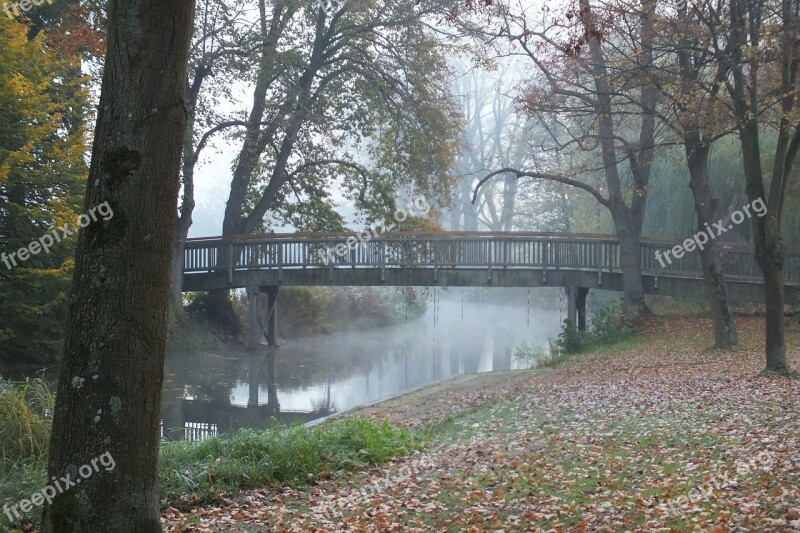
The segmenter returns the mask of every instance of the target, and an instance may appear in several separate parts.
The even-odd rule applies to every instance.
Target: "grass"
[[[425,438],[404,429],[395,428],[385,423],[380,424],[362,419],[349,419],[310,427],[303,426],[281,427],[260,431],[244,430],[231,437],[214,437],[200,443],[180,442],[164,443],[161,452],[161,491],[163,504],[181,509],[218,501],[221,494],[242,490],[273,486],[300,486],[383,463],[422,447]]]
[[[695,413],[675,411],[672,416],[618,418],[607,422],[602,432],[577,433],[575,414],[564,408],[557,416],[520,408],[513,400],[503,399],[485,403],[471,410],[454,416],[430,429],[436,441],[444,444],[524,441],[530,437],[528,450],[515,454],[505,446],[490,471],[477,471],[466,468],[455,469],[441,482],[436,500],[443,505],[425,517],[429,527],[452,523],[453,514],[462,513],[491,494],[508,502],[537,495],[559,500],[572,511],[564,515],[537,515],[535,519],[541,529],[567,527],[585,530],[583,515],[585,510],[612,502],[615,507],[626,510],[626,528],[644,527],[650,517],[643,501],[671,501],[708,482],[708,474],[701,469],[687,474],[684,466],[688,460],[725,460],[722,456],[728,443],[726,436],[699,428],[692,418],[703,419]],[[664,517],[664,525],[672,531],[691,531],[694,527],[690,519],[684,516]],[[739,482],[754,485],[765,483],[767,475],[757,470],[742,477]],[[654,484],[647,473],[657,470],[674,483]],[[520,427],[537,428],[536,432],[519,437]],[[459,531],[464,526],[456,521],[448,531]],[[505,511],[500,511],[493,519],[506,520]],[[524,412],[525,422],[520,425],[520,417]],[[733,462],[729,461],[729,471],[734,471]],[[507,511],[515,515],[520,510]]]
[[[54,395],[47,383],[40,379],[30,379],[20,383],[15,383],[0,379],[0,460],[0,505],[13,504],[45,486],[47,454],[50,432],[50,420],[54,404]],[[9,523],[4,513],[0,518],[0,532],[7,531]]]

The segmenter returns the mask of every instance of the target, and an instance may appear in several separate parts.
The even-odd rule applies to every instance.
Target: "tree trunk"
[[[194,193],[194,170],[195,164],[194,129],[197,100],[197,93],[199,89],[199,85],[189,88],[189,115],[186,133],[183,140],[182,169],[181,175],[183,184],[182,199],[173,242],[171,280],[171,306],[173,311],[179,319],[183,319],[183,299],[182,290],[184,253],[186,240],[193,221],[192,217],[195,206]]]
[[[718,244],[715,239],[710,239],[699,252],[704,278],[707,299],[711,309],[714,325],[716,348],[728,349],[738,345],[738,337],[728,300],[728,295],[721,264]],[[710,147],[699,141],[696,135],[691,134],[686,137],[685,147],[691,179],[690,186],[694,198],[698,232],[713,224],[716,212],[717,202],[711,191],[708,178],[708,159]]]
[[[638,323],[649,311],[646,304],[642,274],[641,257],[641,239],[640,232],[628,231],[627,225],[617,225],[618,228],[623,227],[622,231],[617,232],[620,248],[620,263],[623,279],[623,311],[627,320],[633,323]]]
[[[460,190],[461,196],[461,202],[463,210],[464,227],[464,231],[472,232],[478,231],[478,221],[477,206],[472,203],[471,194],[471,182],[464,180],[461,184]]]
[[[513,231],[513,223],[516,207],[515,203],[518,187],[518,180],[515,175],[509,174],[504,178],[503,199],[503,204],[501,213],[501,231],[505,231],[508,232]]]
[[[81,231],[78,243],[66,343],[55,408],[47,479],[69,476],[80,485],[65,489],[44,507],[42,531],[114,531],[161,532],[158,483],[159,428],[173,236],[175,230],[181,148],[187,124],[185,89],[188,52],[194,12],[193,0],[113,0],[109,2],[108,47],[87,191],[86,209],[108,202],[115,215],[109,220],[94,223]],[[93,475],[83,475],[94,458]],[[107,457],[99,469],[97,457]]]
[[[784,282],[782,260],[772,259],[774,255],[769,253],[759,264],[762,271],[765,284],[766,308],[766,370],[786,374],[790,371],[786,355],[784,305],[785,307]]]

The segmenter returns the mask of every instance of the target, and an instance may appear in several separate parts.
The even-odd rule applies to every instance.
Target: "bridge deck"
[[[603,235],[528,233],[459,233],[419,234],[387,233],[380,235],[366,232],[343,234],[284,234],[227,239],[217,238],[191,239],[187,241],[184,258],[184,291],[271,285],[379,285],[532,287],[537,286],[577,286],[621,290],[620,246],[615,238]],[[641,252],[642,268],[647,292],[684,296],[702,296],[702,274],[699,252],[690,252],[661,266],[654,252],[670,249],[681,242],[644,238]],[[762,301],[761,274],[750,245],[721,244],[723,270],[734,300]],[[800,251],[791,250],[786,253],[785,274],[788,296],[792,296],[800,284]]]

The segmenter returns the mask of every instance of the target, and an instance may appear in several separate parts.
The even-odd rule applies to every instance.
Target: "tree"
[[[7,257],[65,223],[74,224],[78,214],[87,171],[83,156],[87,148],[85,122],[89,106],[86,78],[75,72],[75,65],[80,63],[80,56],[53,45],[52,41],[63,42],[63,34],[55,27],[52,34],[38,34],[30,41],[24,24],[2,17],[0,21],[0,251],[5,259],[0,266],[0,361],[6,365],[53,362],[62,348],[67,300],[72,271],[72,256],[75,239],[71,237],[54,243],[47,252],[39,252],[25,261],[11,260]]]
[[[503,92],[504,87],[515,81],[512,69],[506,66],[493,73],[476,69],[471,66],[460,68],[467,71],[458,76],[453,84],[453,91],[461,100],[465,121],[462,147],[456,159],[455,172],[461,177],[449,216],[451,231],[477,231],[479,222],[491,231],[511,231],[513,227],[518,186],[518,181],[513,174],[505,175],[499,188],[494,181],[482,188],[474,205],[471,200],[473,183],[484,176],[493,168],[510,166],[517,168],[522,167],[529,156],[525,135],[525,117],[514,109],[514,100]]]
[[[652,82],[662,90],[667,103],[659,113],[661,122],[672,129],[684,146],[697,223],[697,231],[702,231],[718,220],[717,216],[719,200],[712,191],[709,174],[709,159],[713,143],[727,134],[732,122],[728,107],[720,99],[726,71],[710,51],[712,36],[698,19],[713,15],[713,10],[704,13],[704,3],[685,3],[678,7],[677,17],[668,20],[661,28],[661,47],[674,58],[656,71]],[[712,312],[716,347],[725,349],[738,345],[738,336],[730,307],[722,267],[719,245],[716,239],[711,239],[699,251],[706,289],[707,299]]]
[[[384,213],[394,211],[392,192],[403,189],[444,197],[450,184],[447,172],[455,152],[456,112],[444,81],[445,66],[434,39],[428,33],[425,18],[444,11],[448,0],[417,3],[406,0],[393,0],[382,5],[343,3],[330,6],[279,4],[269,13],[262,7],[260,15],[260,52],[253,90],[253,101],[234,170],[223,225],[223,235],[246,234],[262,227],[265,215],[278,206],[277,199],[289,197],[282,190],[292,190],[300,201],[309,196],[300,193],[310,182],[318,193],[338,179],[361,210],[374,213],[378,204]],[[293,17],[304,17],[303,32],[292,31]],[[368,154],[369,164],[351,154],[359,150]]]
[[[182,281],[183,277],[183,256],[195,206],[195,173],[202,154],[213,136],[249,125],[247,121],[226,116],[218,110],[220,102],[233,99],[231,79],[242,79],[253,66],[252,58],[254,47],[252,32],[252,23],[248,21],[249,12],[243,7],[230,7],[228,0],[203,0],[198,5],[194,35],[191,47],[186,85],[189,123],[184,141],[181,170],[182,189],[179,213],[173,245],[172,265],[171,298],[172,309],[179,318],[183,317]]]
[[[311,2],[270,4],[260,1],[254,25],[236,29],[233,16],[204,16],[196,36],[189,83],[191,121],[195,129],[187,136],[183,169],[184,191],[174,249],[173,302],[179,306],[182,274],[179,264],[194,205],[192,176],[198,157],[212,135],[224,132],[241,144],[233,165],[231,186],[222,229],[223,236],[267,230],[274,221],[307,230],[343,230],[345,221],[335,208],[331,186],[337,182],[362,215],[392,217],[395,193],[423,191],[427,198],[444,197],[449,183],[449,166],[454,154],[458,118],[443,81],[446,69],[435,40],[430,37],[424,18],[441,11],[450,0],[436,0],[419,4],[406,0],[393,0],[385,5]],[[249,109],[224,117],[214,112],[213,99],[199,89],[225,90],[235,68],[250,85],[252,99]],[[200,11],[225,11],[227,0],[209,0]],[[214,297],[223,297],[228,291],[214,291]],[[212,71],[218,74],[216,81],[209,79]]]
[[[768,215],[751,217],[753,229],[756,259],[763,275],[766,299],[766,370],[787,374],[789,370],[786,354],[784,309],[785,303],[783,270],[785,245],[783,240],[782,225],[792,173],[800,146],[800,109],[798,105],[798,68],[800,64],[800,0],[766,0],[758,2],[747,0],[730,0],[728,4],[728,24],[721,28],[709,27],[712,34],[720,36],[715,44],[716,57],[727,74],[726,87],[731,97],[738,136],[741,144],[747,195],[750,202],[763,201],[767,205]],[[766,128],[774,128],[777,132],[771,171],[767,181],[762,156],[762,131]]]
[[[77,478],[78,468],[107,453],[116,461],[113,472],[99,472],[79,485],[57,495],[44,511],[42,531],[119,531],[160,532],[158,485],[159,426],[169,292],[171,246],[175,227],[181,150],[187,122],[185,82],[194,8],[192,0],[113,0],[109,2],[108,44],[85,205],[87,211],[108,201],[114,217],[90,225],[79,235],[66,341],[52,430],[48,476]]]
[[[545,8],[544,27],[532,27],[528,13],[513,14],[507,7],[499,6],[502,21],[500,34],[516,46],[515,52],[529,59],[540,82],[529,89],[524,104],[530,115],[558,132],[552,136],[560,152],[577,146],[577,151],[597,153],[600,161],[595,168],[572,169],[568,174],[556,174],[545,169],[532,171],[513,168],[504,168],[491,173],[479,183],[479,187],[498,174],[512,173],[519,177],[549,180],[579,188],[589,193],[611,213],[620,247],[620,259],[623,276],[623,307],[628,320],[637,321],[647,312],[641,269],[641,235],[656,141],[656,109],[659,91],[649,80],[653,64],[655,0],[644,0],[627,3],[623,0],[603,4],[602,10],[595,10],[589,0],[579,0],[576,10],[571,7],[555,19],[549,17],[549,9]],[[595,171],[602,173],[604,183],[599,185],[577,177],[589,175]],[[557,139],[564,133],[571,139],[563,144]]]

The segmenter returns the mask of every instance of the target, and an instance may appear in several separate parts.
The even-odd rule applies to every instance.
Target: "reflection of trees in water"
[[[168,360],[168,371],[173,374],[169,383],[174,390],[165,394],[165,426],[173,419],[181,430],[185,421],[217,423],[221,432],[234,431],[240,427],[266,427],[273,415],[285,421],[314,419],[335,411],[332,398],[340,398],[348,408],[359,401],[372,401],[458,375],[485,369],[506,370],[511,367],[510,349],[523,340],[544,344],[548,334],[557,334],[559,323],[557,313],[533,310],[528,321],[527,291],[517,291],[527,304],[521,306],[466,303],[462,312],[461,291],[450,291],[454,297],[442,296],[439,319],[434,323],[431,311],[423,318],[401,325],[363,332],[343,331],[324,338],[289,341],[276,350],[270,349],[271,356],[254,356],[240,349],[228,349],[226,357],[210,354],[197,354]],[[278,385],[294,397],[298,394],[311,413],[283,413],[278,396]],[[231,390],[248,385],[247,408],[231,405]],[[193,393],[199,400],[192,402],[178,402],[173,399],[184,397],[184,389]],[[341,396],[339,386],[343,386],[350,396]]]
[[[276,362],[282,358],[276,355],[276,350],[272,349],[266,354],[258,355],[248,354],[232,361],[227,373],[215,375],[219,382],[213,382],[214,373],[206,372],[201,384],[188,384],[187,380],[195,380],[196,372],[173,373],[169,384],[173,394],[166,395],[162,410],[164,437],[171,440],[190,439],[199,440],[215,434],[231,434],[243,428],[267,428],[275,421],[289,424],[298,421],[307,422],[333,413],[329,390],[325,398],[309,413],[285,413],[281,411],[278,393],[278,368]],[[239,407],[231,403],[232,390],[236,382],[243,382],[248,384],[248,398],[247,407]],[[262,385],[266,386],[267,391],[266,404],[260,394]],[[207,359],[199,354],[194,367],[201,365]],[[242,380],[236,379],[231,387],[231,380],[243,375],[246,379]],[[190,400],[184,392],[195,392]]]
[[[419,327],[411,324],[385,328],[368,332],[343,331],[323,339],[304,340],[286,344],[279,349],[278,370],[284,383],[298,388],[317,384],[330,380],[334,382],[357,375],[367,375],[374,369],[376,364],[384,362],[387,353],[397,358],[414,351],[419,338]]]

